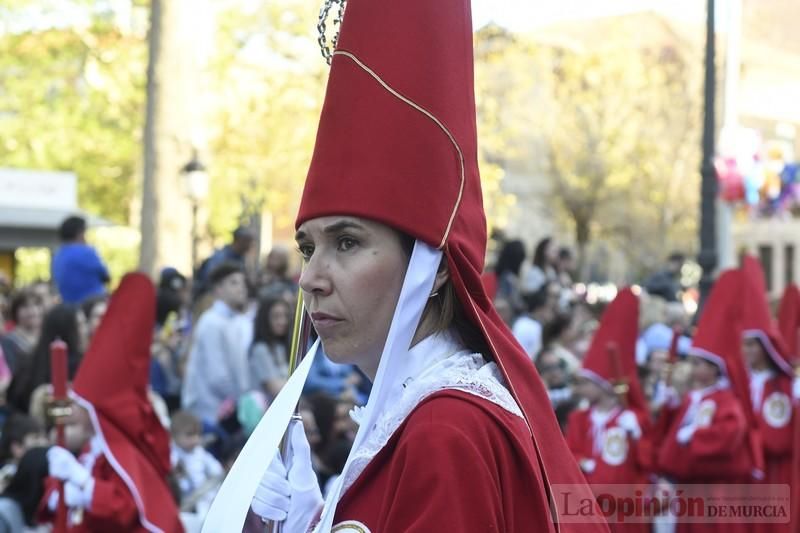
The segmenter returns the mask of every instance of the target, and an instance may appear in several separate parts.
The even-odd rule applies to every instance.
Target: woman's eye
[[[304,261],[309,261],[312,255],[313,255],[314,249],[313,245],[307,244],[303,244],[298,246],[298,251],[301,255]]]
[[[338,249],[341,251],[347,251],[356,246],[358,243],[356,240],[350,237],[342,237],[338,239]]]

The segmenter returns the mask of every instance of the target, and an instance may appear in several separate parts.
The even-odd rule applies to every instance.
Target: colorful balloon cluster
[[[784,150],[775,146],[749,157],[720,156],[714,160],[718,178],[720,196],[724,201],[745,206],[754,214],[760,217],[785,216],[796,212],[800,213],[800,163],[787,161],[784,155]]]

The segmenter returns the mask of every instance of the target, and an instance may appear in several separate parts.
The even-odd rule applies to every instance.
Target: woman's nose
[[[322,296],[329,294],[332,288],[332,281],[329,267],[321,256],[315,255],[310,258],[302,272],[300,277],[299,284],[302,290],[307,293]]]

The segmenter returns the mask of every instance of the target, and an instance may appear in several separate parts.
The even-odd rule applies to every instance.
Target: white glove
[[[795,401],[800,401],[800,377],[796,377],[793,379],[792,394],[792,395]]]
[[[289,464],[288,472],[280,458],[277,454],[262,478],[251,505],[253,511],[263,519],[275,521],[285,521],[284,530],[288,532],[306,532],[317,515],[324,502],[312,465],[310,446],[306,438],[302,423],[295,422],[290,429]]]
[[[659,406],[666,405],[671,408],[674,409],[680,406],[681,402],[681,398],[674,387],[668,386],[663,382],[659,382],[656,387],[656,392],[653,399],[653,403]]]
[[[684,444],[688,443],[691,439],[696,429],[696,425],[688,425],[679,429],[676,435],[676,439],[680,444]]]
[[[642,432],[636,416],[631,410],[625,410],[617,419],[617,425],[631,435],[634,440],[638,440],[641,436]]]
[[[94,480],[90,479],[87,485],[86,489],[82,489],[70,481],[64,484],[64,496],[67,507],[72,508],[78,508],[89,509],[91,502],[92,494],[94,486]],[[52,512],[56,512],[60,498],[60,492],[54,491],[49,497],[47,505],[48,509]]]
[[[94,485],[94,480],[90,478],[83,489],[70,481],[69,481],[64,484],[64,496],[67,507],[72,508],[79,508],[88,509],[91,503]]]
[[[49,475],[63,481],[70,481],[78,487],[84,488],[91,477],[90,472],[77,460],[73,454],[64,448],[57,446],[53,446],[48,450],[47,455],[49,470]]]
[[[595,470],[596,466],[596,461],[593,459],[582,459],[580,462],[580,467],[583,472],[590,474]]]

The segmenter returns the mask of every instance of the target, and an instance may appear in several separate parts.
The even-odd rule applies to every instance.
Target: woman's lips
[[[315,328],[320,336],[326,336],[326,333],[344,320],[337,317],[323,313],[318,312],[310,314]]]

